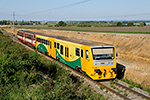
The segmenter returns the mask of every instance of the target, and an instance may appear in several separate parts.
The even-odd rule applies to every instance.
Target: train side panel
[[[75,67],[81,68],[81,61],[80,54],[76,54],[79,53],[80,53],[80,51],[78,53],[78,49],[79,51],[80,49],[81,45],[79,44],[77,44],[65,41],[59,40],[56,39],[55,44],[56,42],[56,58],[60,60],[59,61],[75,69],[77,68]]]
[[[48,37],[37,35],[36,36],[36,49],[41,52],[47,55],[48,55],[48,50],[49,46],[47,41],[48,39]]]

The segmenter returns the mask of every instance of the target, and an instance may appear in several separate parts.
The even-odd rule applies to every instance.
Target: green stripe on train
[[[46,48],[43,44],[39,44],[37,47],[38,50],[44,53],[49,51],[46,49]]]
[[[59,54],[57,50],[56,51],[56,57],[59,58],[60,62],[61,62],[75,69],[76,67],[77,66],[81,68],[82,71],[81,64],[81,58],[80,57],[74,61],[67,61]]]

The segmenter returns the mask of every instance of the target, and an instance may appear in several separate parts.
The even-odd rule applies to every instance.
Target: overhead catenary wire
[[[18,16],[22,16],[29,15],[25,18],[24,19],[31,17],[35,16],[33,15],[41,14],[54,11],[55,10],[61,9],[73,6],[78,5],[89,1],[91,0],[84,0],[82,1],[73,3],[66,5],[65,5],[58,7],[50,9],[40,11],[26,14],[22,15],[18,15]]]

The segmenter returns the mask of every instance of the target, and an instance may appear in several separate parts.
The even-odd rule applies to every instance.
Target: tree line
[[[14,23],[14,25],[35,25],[33,24],[37,25],[41,25],[41,22],[39,21],[27,21],[21,20],[23,21],[17,21],[17,19]],[[13,25],[13,21],[7,20],[2,20],[1,22],[0,20],[0,25]]]
[[[76,21],[75,22],[67,21],[69,22],[59,21],[58,23],[56,22],[42,22],[42,23],[39,21],[27,21],[21,20],[23,21],[17,21],[17,19],[14,23],[16,25],[48,25],[48,27],[63,27],[67,26],[72,27],[72,26],[79,27],[113,27],[120,26],[118,27],[125,26],[138,26],[142,27],[147,25],[146,24],[145,22],[138,21],[140,22],[136,21],[131,21],[133,22],[129,21],[121,21],[123,22],[119,21],[120,22],[114,21],[78,21],[80,22]],[[13,22],[14,21],[6,20],[2,20],[1,22],[0,20],[0,25],[13,25]],[[134,25],[134,23],[139,23],[139,25]]]

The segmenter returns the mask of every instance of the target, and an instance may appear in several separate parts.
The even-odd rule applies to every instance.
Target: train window
[[[56,49],[56,42],[54,42],[54,46]]]
[[[32,36],[29,35],[29,39],[32,39]]]
[[[88,61],[89,57],[89,53],[87,49],[86,51],[86,58]]]
[[[61,45],[60,48],[60,52],[63,56],[63,45]]]
[[[49,40],[47,40],[47,45],[49,45]]]
[[[45,44],[47,45],[47,39]]]
[[[44,45],[46,41],[45,40],[44,38],[43,41]]]
[[[80,56],[80,49],[78,48],[76,48],[76,56]]]
[[[57,43],[57,49],[59,49],[59,43]]]
[[[37,43],[38,42],[38,38],[36,38]]]
[[[81,56],[83,59],[83,49],[81,49]]]
[[[22,36],[22,33],[18,33],[17,35]]]
[[[65,56],[68,57],[69,57],[69,48],[67,47],[65,47]]]

